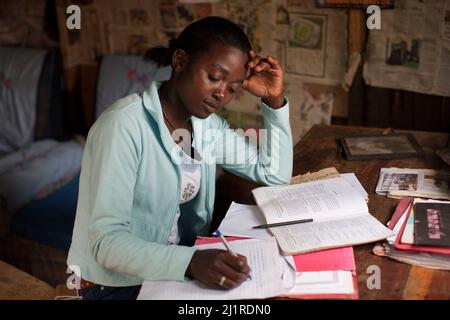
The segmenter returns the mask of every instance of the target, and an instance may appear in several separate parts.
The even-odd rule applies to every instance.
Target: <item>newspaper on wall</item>
[[[285,96],[289,99],[290,107],[290,118],[294,145],[316,124],[331,124],[331,120],[334,103],[334,97],[333,93],[329,92],[311,93],[304,84],[300,76],[291,74],[285,74]]]
[[[315,1],[308,0],[306,1],[288,0],[283,4],[279,4],[277,8],[276,31],[277,54],[281,57],[287,73],[293,74],[301,77],[304,82],[328,85],[339,85],[343,82],[347,68],[347,15],[345,10],[316,8]]]
[[[366,62],[364,66],[364,79],[368,85],[380,87],[406,90],[420,93],[450,96],[450,0],[397,0],[395,9],[382,11],[381,30],[372,30],[369,34]]]

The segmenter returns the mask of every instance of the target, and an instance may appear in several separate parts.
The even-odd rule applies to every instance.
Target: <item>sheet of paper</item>
[[[354,173],[345,173],[340,175],[354,188],[361,194],[366,201],[368,201],[368,194],[364,188],[359,181]]]
[[[283,294],[286,290],[284,286],[283,276],[285,272],[282,265],[283,261],[280,257],[278,247],[275,241],[253,240],[254,239],[247,240],[233,241],[229,243],[230,247],[239,254],[246,256],[251,270],[252,279],[245,282],[235,289],[229,290],[218,290],[208,289],[204,287],[197,281],[187,281],[183,282],[175,281],[144,281],[138,297],[139,300],[206,300],[256,299],[272,297]],[[197,246],[200,249],[207,249],[218,248],[223,249],[223,243],[213,243]]]
[[[310,252],[319,250],[373,242],[385,239],[394,233],[369,214],[361,216],[348,218],[338,220],[299,224],[270,228],[277,240],[281,249],[284,254],[294,254]]]
[[[256,205],[244,205],[233,202],[232,203],[218,229],[226,236],[245,237],[256,239],[270,239],[274,237],[265,229],[251,229],[255,226],[265,224],[266,222],[262,214]]]
[[[312,218],[315,222],[346,217],[353,215],[360,215],[368,212],[367,204],[362,196],[342,177],[330,179],[308,182],[300,184],[278,187],[263,187],[252,190],[255,199],[260,209],[263,213],[268,223],[275,223]]]
[[[410,244],[414,244],[414,210],[412,209],[410,213],[404,229],[403,232],[401,239],[401,243]]]
[[[287,293],[293,295],[308,294],[350,294],[354,292],[353,280],[351,271],[335,270],[335,271],[298,272],[296,276],[296,285]]]
[[[406,215],[409,209],[409,207],[407,207],[402,215],[392,230],[394,234],[386,239],[391,245],[393,245],[401,229],[406,218]]]
[[[284,286],[287,290],[293,287],[295,284],[296,265],[293,256],[285,256],[280,253],[279,252],[279,256],[282,261],[282,267],[284,271],[282,277]],[[215,243],[219,243],[222,241],[216,237],[201,237],[196,240],[195,244],[198,245]],[[234,241],[247,240],[247,238],[237,237],[227,237],[227,241],[230,242]],[[272,237],[270,238],[273,240],[275,239]]]
[[[332,249],[309,253],[301,254],[293,256],[297,272],[324,271],[346,270],[349,271],[356,270],[355,260],[352,247],[344,247],[342,248]]]

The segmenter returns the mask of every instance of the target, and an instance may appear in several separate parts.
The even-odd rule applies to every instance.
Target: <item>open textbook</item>
[[[275,227],[270,228],[270,232],[274,235],[284,255],[291,255],[331,248],[375,242],[386,238],[392,235],[392,231],[387,228],[370,214],[364,197],[342,177],[321,180],[286,186],[264,187],[257,188],[252,191],[254,199],[268,224],[287,222],[296,220],[313,219],[313,222]]]
[[[434,199],[450,200],[450,172],[443,170],[421,169],[393,168],[382,168],[380,171],[380,175],[375,192],[382,195],[386,195],[391,198],[402,198],[406,196],[427,198]]]

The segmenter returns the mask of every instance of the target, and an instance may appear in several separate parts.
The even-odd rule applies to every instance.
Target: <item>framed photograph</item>
[[[345,155],[348,160],[362,160],[385,159],[392,159],[407,158],[422,157],[424,154],[414,137],[410,134],[390,134],[386,135],[363,135],[341,136],[340,139]]]

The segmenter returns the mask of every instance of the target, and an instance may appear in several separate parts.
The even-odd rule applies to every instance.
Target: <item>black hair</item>
[[[174,52],[178,49],[183,49],[189,56],[195,56],[210,49],[213,44],[217,42],[227,46],[231,46],[241,50],[245,54],[251,49],[251,45],[247,36],[239,26],[229,20],[221,17],[211,16],[197,21],[187,26],[176,39],[170,39],[168,47],[159,46],[151,48],[145,53],[144,60],[153,62],[160,66],[166,66],[171,65]]]

